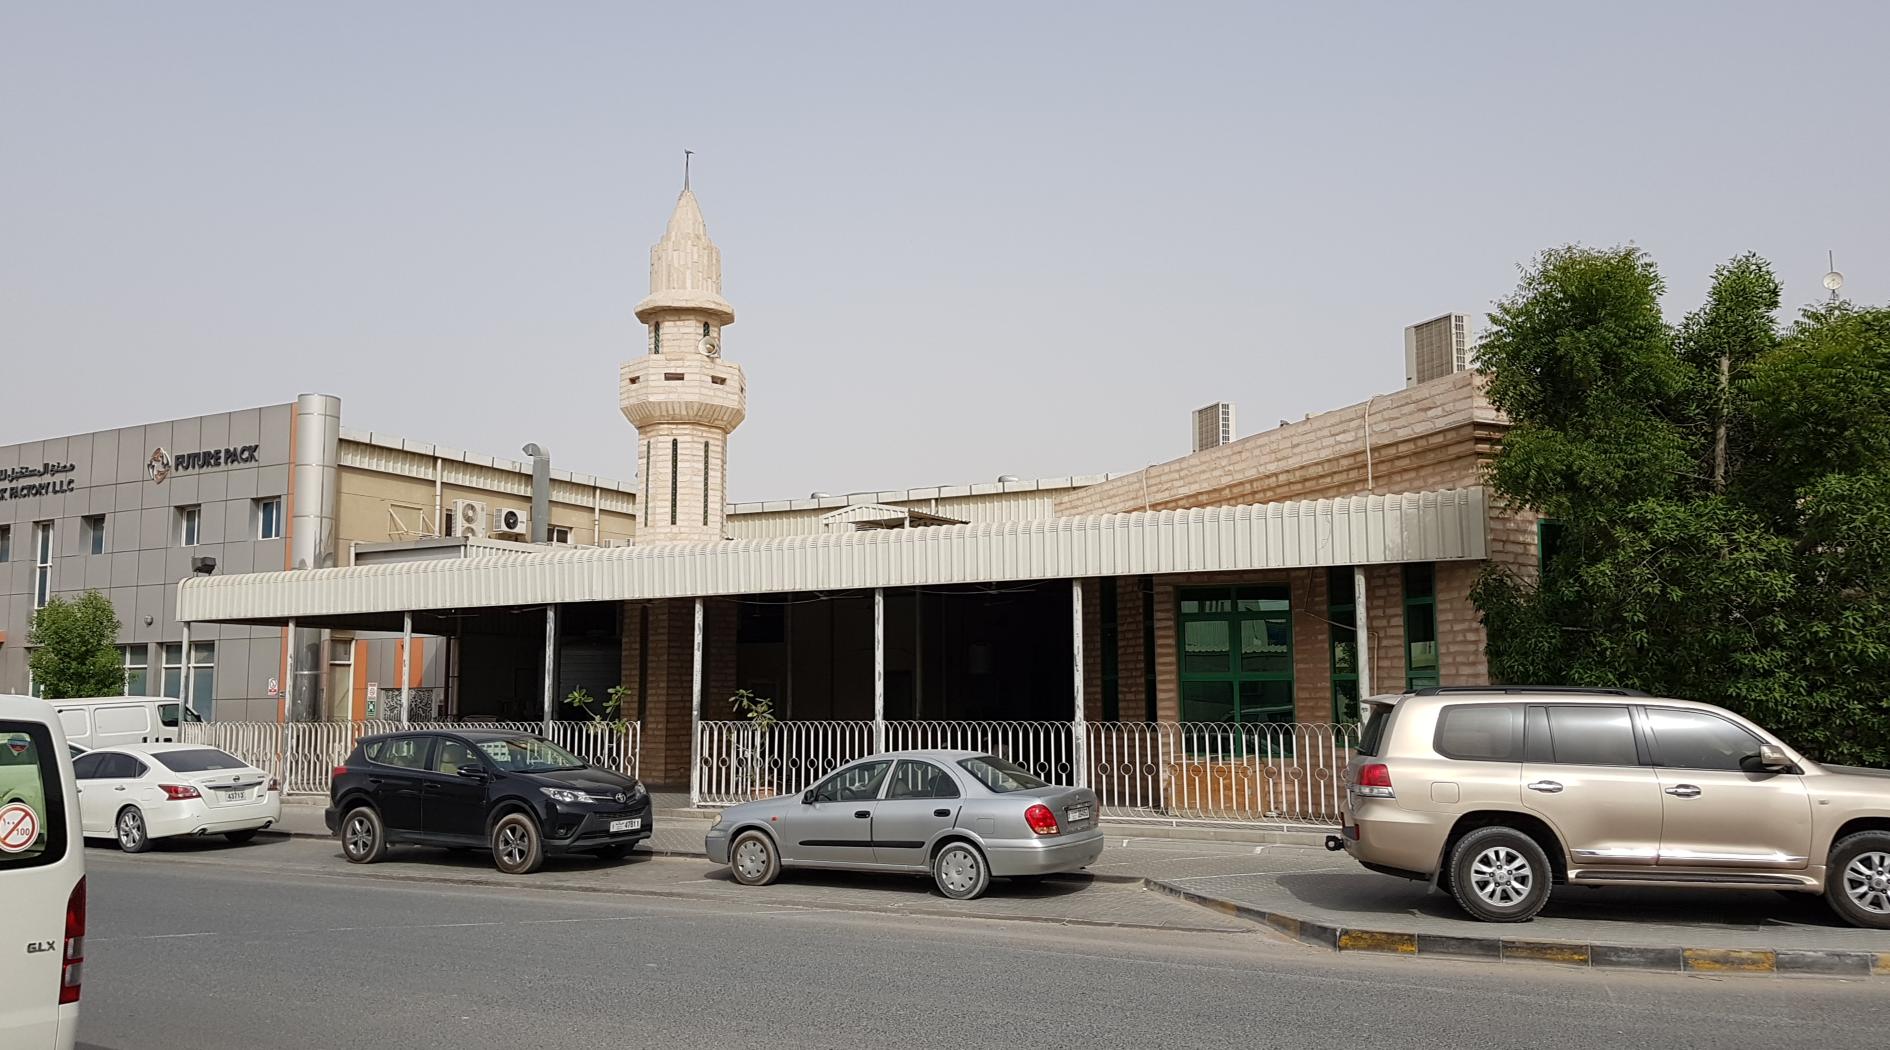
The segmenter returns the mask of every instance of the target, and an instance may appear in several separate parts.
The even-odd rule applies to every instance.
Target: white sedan
[[[268,774],[219,749],[199,745],[170,743],[141,743],[91,750],[73,761],[83,835],[115,838],[123,851],[134,854],[148,850],[156,838],[221,834],[233,842],[244,842],[282,818],[279,786]]]

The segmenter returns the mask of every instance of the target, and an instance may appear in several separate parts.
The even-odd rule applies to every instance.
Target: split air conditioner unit
[[[454,500],[452,508],[453,516],[453,532],[455,536],[474,539],[484,539],[488,532],[488,517],[486,504],[479,500]]]
[[[517,508],[502,507],[493,512],[489,527],[490,534],[497,536],[511,536],[526,537],[530,531],[528,511]]]

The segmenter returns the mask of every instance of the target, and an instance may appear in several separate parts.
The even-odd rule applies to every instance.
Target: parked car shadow
[[[860,872],[807,868],[787,868],[782,871],[776,884],[837,890],[865,890],[880,891],[899,898],[945,898],[928,874],[895,872]],[[994,877],[986,896],[1022,899],[1056,899],[1082,892],[1095,881],[1088,872],[1058,874],[1033,881]],[[726,865],[708,868],[703,877],[708,880],[737,885]]]

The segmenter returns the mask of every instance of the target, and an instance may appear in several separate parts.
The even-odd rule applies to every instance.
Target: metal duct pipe
[[[538,544],[548,543],[549,538],[550,456],[549,450],[535,443],[524,445],[522,450],[532,461],[531,522],[531,542]]]

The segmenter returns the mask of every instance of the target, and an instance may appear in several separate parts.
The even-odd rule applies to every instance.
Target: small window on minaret
[[[706,337],[711,335],[711,326],[710,322],[704,321],[702,327],[702,335]]]
[[[660,322],[652,322],[650,325],[650,352],[653,354],[660,353]]]

